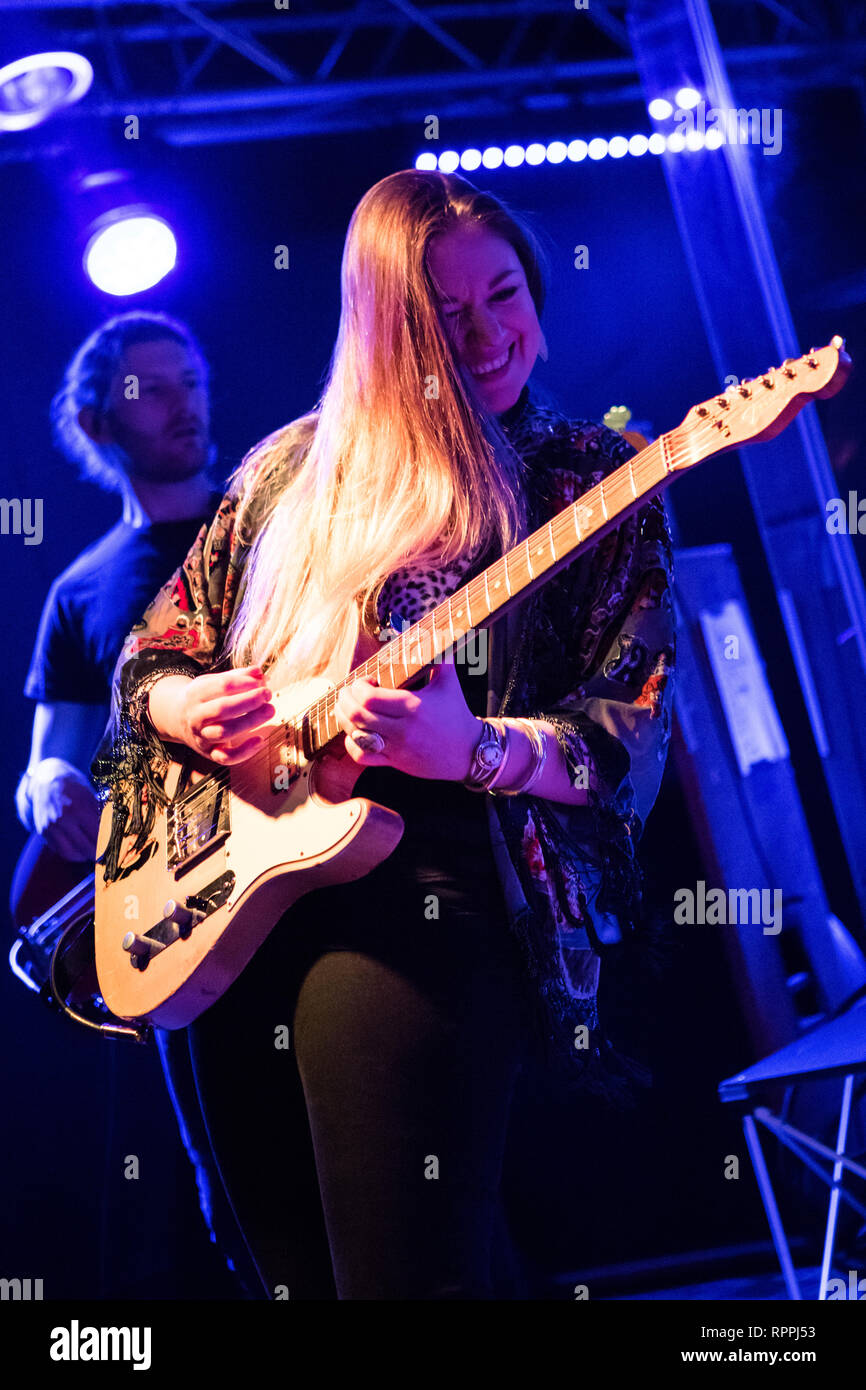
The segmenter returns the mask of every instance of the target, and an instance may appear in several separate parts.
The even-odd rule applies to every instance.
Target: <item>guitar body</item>
[[[362,770],[339,746],[309,761],[299,749],[291,767],[275,758],[276,738],[247,761],[228,770],[192,753],[171,764],[164,784],[173,806],[157,815],[150,840],[136,851],[131,837],[123,842],[119,876],[109,884],[97,863],[95,915],[97,972],[104,1000],[114,1014],[174,1030],[189,1024],[226,991],[282,916],[301,896],[315,889],[362,878],[391,853],[403,834],[403,821],[396,812],[351,793]],[[322,677],[274,693],[276,716],[267,729],[277,734],[287,719],[334,687]],[[103,813],[97,849],[100,856],[107,842],[112,813],[109,805]],[[163,914],[168,900],[178,904],[174,921]],[[121,943],[133,933],[138,939],[130,950]]]

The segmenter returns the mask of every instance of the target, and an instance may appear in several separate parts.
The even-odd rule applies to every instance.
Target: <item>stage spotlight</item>
[[[648,112],[651,118],[655,120],[664,120],[673,114],[673,108],[671,102],[665,98],[654,98],[648,105]]]
[[[151,288],[162,280],[176,265],[177,246],[174,234],[166,222],[146,209],[129,207],[114,210],[96,224],[85,249],[84,268],[89,278],[98,289],[115,296],[130,296]]]
[[[492,170],[502,167],[517,168],[524,164],[535,168],[546,162],[558,166],[566,160],[577,164],[588,158],[597,162],[608,156],[618,160],[629,154],[640,157],[648,152],[657,155],[669,152],[696,151],[701,149],[716,150],[725,142],[720,132],[713,130],[705,135],[695,130],[685,135],[673,130],[667,136],[656,130],[648,137],[641,132],[630,136],[614,135],[609,138],[595,137],[588,143],[579,137],[569,141],[553,140],[546,145],[539,142],[531,142],[525,146],[517,144],[509,145],[504,151],[498,146],[486,147],[482,152],[471,146],[461,153],[453,150],[443,152],[438,158],[429,151],[417,154],[414,166],[419,169],[438,168],[446,173],[461,167],[470,171],[481,167]]]
[[[675,99],[677,106],[682,109],[691,109],[698,105],[701,99],[699,92],[691,87],[686,86],[679,89],[676,94]]]
[[[74,52],[45,52],[20,58],[0,68],[0,130],[17,131],[31,128],[45,121],[57,111],[80,100],[90,88],[93,80],[93,70],[87,58]]]

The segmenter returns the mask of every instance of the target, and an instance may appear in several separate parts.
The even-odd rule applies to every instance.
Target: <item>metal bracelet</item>
[[[482,744],[490,741],[489,737],[491,733],[494,740],[502,749],[503,745],[503,735],[501,730],[489,720],[482,720],[482,731],[474,751],[469,773],[462,783],[471,791],[480,792],[485,792],[488,788],[489,781],[501,770],[501,764],[495,768],[486,768],[478,762],[477,753]],[[505,752],[503,748],[503,762]]]
[[[485,790],[492,791],[502,777],[508,764],[512,747],[509,725],[504,719],[495,718],[487,721],[497,728],[504,746],[503,759],[491,778],[485,785]]]
[[[491,790],[491,795],[500,795],[515,796],[525,793],[540,778],[547,756],[547,744],[542,734],[530,720],[521,718],[512,721],[524,726],[529,736],[532,748],[533,758],[533,766],[524,781],[518,786],[506,789],[500,788],[495,791]],[[507,730],[508,726],[507,722],[503,721]]]

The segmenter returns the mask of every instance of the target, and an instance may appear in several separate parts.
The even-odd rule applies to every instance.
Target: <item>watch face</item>
[[[480,751],[479,756],[480,762],[486,767],[496,767],[501,763],[503,755],[503,751],[498,743],[492,743],[484,746]]]

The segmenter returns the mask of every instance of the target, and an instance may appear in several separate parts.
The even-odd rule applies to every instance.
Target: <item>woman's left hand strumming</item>
[[[459,781],[467,776],[481,732],[481,721],[469,711],[453,660],[444,660],[433,665],[429,683],[419,691],[384,688],[362,679],[341,690],[335,707],[339,725],[346,735],[345,746],[347,754],[361,766],[389,766],[415,777]]]

